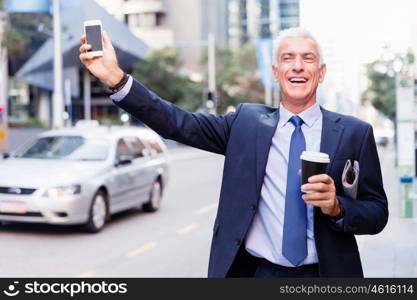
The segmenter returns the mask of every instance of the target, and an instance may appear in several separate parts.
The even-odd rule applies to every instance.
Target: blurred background
[[[390,208],[390,220],[383,232],[375,236],[357,236],[358,244],[366,277],[417,277],[416,167],[415,124],[417,29],[417,0],[189,0],[116,0],[0,0],[0,152],[6,153],[0,167],[0,215],[23,214],[15,206],[20,200],[8,200],[8,206],[1,206],[8,188],[20,187],[18,183],[5,185],[1,179],[12,176],[1,166],[11,160],[19,148],[51,130],[74,128],[79,120],[96,120],[95,127],[142,127],[140,121],[132,119],[109,100],[109,91],[79,63],[78,50],[85,20],[100,19],[116,50],[121,67],[163,98],[187,110],[221,114],[232,111],[240,102],[253,102],[276,106],[280,103],[279,87],[274,83],[271,72],[273,42],[280,30],[301,26],[310,30],[322,46],[328,75],[318,90],[318,101],[324,108],[357,117],[373,125]],[[0,242],[3,246],[0,257],[0,277],[58,276],[102,277],[206,277],[211,231],[217,207],[223,161],[222,157],[165,140],[171,159],[170,180],[164,189],[162,207],[157,213],[149,215],[140,210],[130,210],[115,215],[99,235],[86,235],[71,226],[56,226],[34,223],[16,223],[4,218],[0,230]],[[25,173],[24,163],[18,169]]]

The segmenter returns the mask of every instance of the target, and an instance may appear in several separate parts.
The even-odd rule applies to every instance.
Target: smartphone
[[[84,22],[84,30],[86,37],[87,43],[91,45],[92,48],[87,52],[91,53],[94,56],[101,56],[103,55],[102,34],[102,24],[100,20],[88,20]]]

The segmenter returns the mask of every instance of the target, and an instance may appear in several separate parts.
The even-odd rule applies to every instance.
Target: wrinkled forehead
[[[320,56],[319,52],[318,47],[315,41],[309,37],[286,37],[279,43],[277,51],[277,55],[279,58],[282,54],[289,53],[298,54],[313,53],[317,56]]]

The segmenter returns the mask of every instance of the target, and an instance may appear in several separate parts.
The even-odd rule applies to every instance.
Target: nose
[[[298,72],[302,72],[304,69],[304,64],[302,58],[300,56],[296,56],[294,60],[294,63],[292,67],[293,69],[293,71]]]

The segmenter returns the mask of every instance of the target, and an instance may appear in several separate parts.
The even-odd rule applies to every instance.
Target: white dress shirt
[[[246,250],[252,255],[266,259],[273,263],[289,267],[295,267],[282,254],[282,244],[287,177],[288,161],[291,136],[294,130],[294,125],[288,120],[294,115],[290,112],[281,104],[279,110],[279,122],[277,128],[273,137],[266,167],[264,180],[259,201],[259,207],[249,231],[245,242]],[[322,126],[322,113],[317,103],[312,106],[298,115],[304,122],[301,128],[305,138],[307,151],[320,151],[320,146]],[[313,210],[313,206],[307,205],[307,256],[301,264],[310,264],[318,262],[317,254],[314,237]]]

